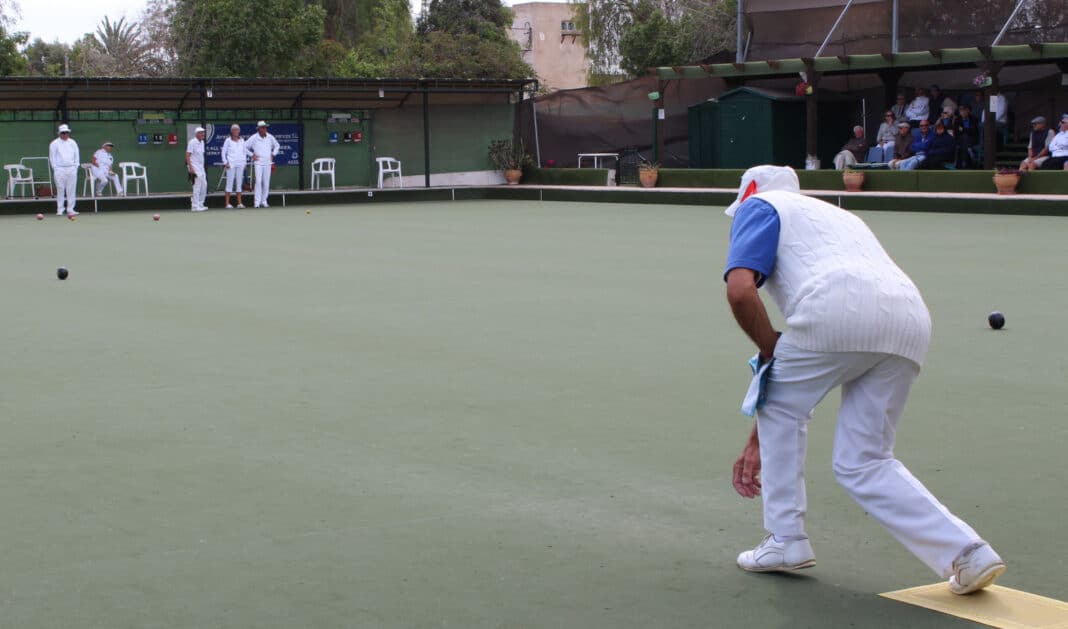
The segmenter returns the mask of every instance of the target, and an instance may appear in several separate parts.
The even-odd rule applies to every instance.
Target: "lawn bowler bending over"
[[[833,450],[833,473],[849,495],[924,563],[948,581],[952,592],[962,595],[989,586],[1006,568],[1000,556],[968,525],[952,514],[893,456],[895,432],[913,382],[927,353],[932,328],[928,311],[916,286],[893,262],[869,228],[854,214],[801,194],[796,173],[788,167],[758,166],[744,173],[738,198],[725,212],[733,218],[725,275],[728,302],[741,328],[759,347],[759,366],[770,360],[765,398],[751,435],[733,469],[733,485],[742,497],[763,496],[764,526],[768,534],[758,547],[738,555],[737,564],[748,571],[782,571],[811,567],[816,561],[805,529],[806,501],[804,472],[808,425],[813,409],[830,390],[840,386],[842,398]],[[773,329],[758,290],[763,285],[785,317],[787,329],[781,336]]]

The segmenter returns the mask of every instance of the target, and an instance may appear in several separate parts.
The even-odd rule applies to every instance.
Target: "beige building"
[[[576,22],[572,4],[559,2],[528,2],[510,6],[515,16],[510,34],[523,51],[523,59],[534,68],[543,89],[550,90],[581,88],[587,86],[588,61],[579,26]]]

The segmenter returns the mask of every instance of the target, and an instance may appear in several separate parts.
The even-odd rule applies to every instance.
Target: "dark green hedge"
[[[995,193],[996,189],[992,180],[994,171],[976,170],[952,171],[909,171],[869,170],[865,173],[864,191],[972,193]],[[737,188],[744,170],[735,169],[660,169],[657,187],[700,188]],[[1048,171],[1024,173],[1017,191],[1022,194],[1068,194],[1068,172]],[[841,173],[833,170],[820,170],[810,171],[798,170],[797,174],[803,190],[844,190]]]
[[[532,168],[524,170],[523,177],[520,184],[541,185],[601,186],[607,186],[608,169],[600,169],[586,168],[582,169],[560,168]]]

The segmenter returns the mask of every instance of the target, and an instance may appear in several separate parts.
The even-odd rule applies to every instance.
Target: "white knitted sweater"
[[[888,255],[866,224],[853,214],[822,201],[791,192],[771,191],[755,195],[775,207],[780,219],[780,234],[775,266],[764,285],[784,315],[787,327],[782,340],[803,349],[826,352],[874,352],[898,355],[922,365],[927,352],[931,333],[931,322],[928,310],[916,286]]]

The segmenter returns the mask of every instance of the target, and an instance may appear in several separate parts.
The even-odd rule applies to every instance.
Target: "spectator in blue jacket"
[[[897,163],[897,169],[902,170],[910,170],[918,168],[921,163],[926,159],[926,153],[935,134],[931,132],[930,123],[926,120],[921,120],[918,124],[918,130],[913,130],[913,140],[911,148],[912,156]]]
[[[919,166],[920,169],[943,169],[945,164],[954,162],[956,146],[953,136],[948,133],[943,120],[939,119],[935,124],[935,132],[929,143],[925,154],[925,158]]]

